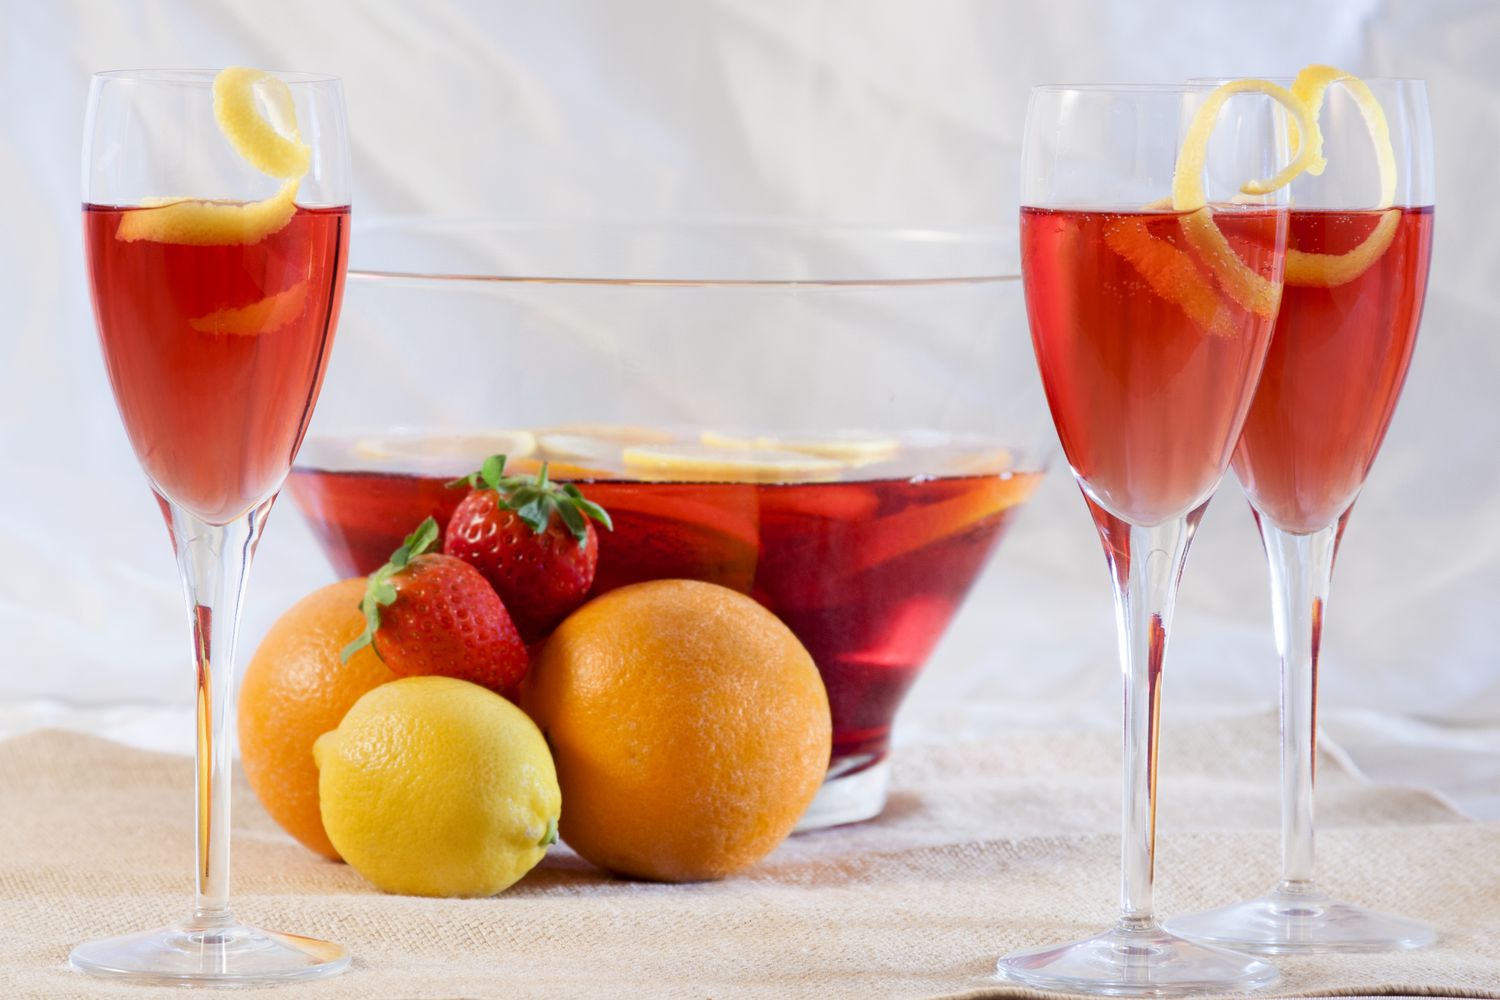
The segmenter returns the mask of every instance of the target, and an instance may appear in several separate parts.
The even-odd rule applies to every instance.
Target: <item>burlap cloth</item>
[[[356,955],[352,970],[335,979],[274,990],[275,996],[314,998],[819,997],[1025,996],[988,979],[1000,952],[1081,936],[1111,922],[1117,881],[1118,737],[1111,732],[1022,731],[984,743],[906,747],[898,756],[891,805],[877,822],[793,837],[753,870],[720,883],[673,886],[613,881],[561,848],[511,891],[489,900],[431,900],[377,895],[349,867],[320,860],[278,832],[243,785],[235,793],[234,896],[239,916],[262,925],[338,939]],[[182,996],[77,976],[64,966],[69,946],[86,938],[147,928],[184,915],[190,876],[191,765],[187,759],[126,749],[88,736],[47,731],[0,743],[0,785],[5,797],[0,853],[0,994],[5,997]],[[1281,959],[1283,979],[1260,996],[1407,993],[1500,997],[1500,825],[1470,823],[1424,792],[1366,785],[1325,756],[1319,773],[1320,868],[1326,887],[1353,900],[1431,921],[1442,930],[1434,948],[1399,954]],[[1267,888],[1277,872],[1274,719],[1258,717],[1205,723],[1169,719],[1163,750],[1158,899],[1164,914],[1223,903]]]

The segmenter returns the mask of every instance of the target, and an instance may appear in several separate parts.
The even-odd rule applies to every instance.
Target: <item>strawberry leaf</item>
[[[613,530],[612,519],[606,510],[595,502],[588,500],[574,484],[566,484],[563,489],[582,512],[601,524],[608,530]]]
[[[408,554],[407,558],[402,565],[411,558],[428,552],[441,535],[435,518],[429,516],[408,536],[403,544],[403,548]]]
[[[481,482],[496,492],[498,509],[511,511],[537,535],[548,531],[555,513],[580,546],[587,543],[587,520],[592,519],[611,531],[613,527],[611,517],[601,506],[587,499],[575,484],[555,484],[549,480],[549,464],[544,462],[534,479],[503,475],[506,456],[496,455],[486,459],[480,470],[451,485],[467,482],[476,490]]]
[[[546,530],[550,521],[551,510],[545,496],[528,492],[524,501],[518,505],[514,505],[519,495],[513,495],[511,508],[518,518],[531,527],[534,533],[541,533]]]
[[[346,662],[359,650],[367,646],[374,648],[376,655],[380,657],[379,648],[373,646],[374,637],[381,624],[380,609],[394,603],[398,594],[390,579],[408,566],[412,559],[428,551],[440,535],[435,518],[427,517],[392,554],[387,563],[368,576],[364,595],[359,606],[366,623],[365,630],[341,651],[341,661]]]
[[[484,487],[494,489],[503,478],[503,471],[508,457],[502,454],[491,456],[485,460],[480,470],[445,483],[445,488],[453,489],[460,488],[478,489]]]
[[[586,539],[586,521],[576,504],[557,504],[556,508],[564,523],[571,533],[577,538]]]
[[[502,455],[493,455],[485,459],[478,474],[481,479],[490,489],[497,489],[502,480],[507,456]]]

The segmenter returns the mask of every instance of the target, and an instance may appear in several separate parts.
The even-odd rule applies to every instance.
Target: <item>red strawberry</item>
[[[499,594],[527,642],[542,638],[585,600],[593,582],[598,556],[598,540],[591,519],[611,528],[609,516],[601,507],[586,499],[576,486],[549,483],[546,463],[534,479],[504,476],[505,455],[488,458],[480,471],[454,484],[467,483],[472,489],[451,517],[445,533],[444,552],[473,565]]]
[[[429,516],[392,555],[390,561],[370,575],[361,608],[366,617],[367,629],[343,650],[343,659],[372,642],[377,656],[398,676],[439,675],[467,680],[503,694],[515,689],[529,668],[528,652],[502,601],[475,568],[452,556],[426,552],[440,536],[436,521]]]

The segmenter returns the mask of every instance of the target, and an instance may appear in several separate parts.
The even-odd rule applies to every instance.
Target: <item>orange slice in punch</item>
[[[777,483],[833,480],[848,466],[843,462],[802,453],[782,451],[757,451],[686,444],[669,445],[642,445],[625,449],[622,456],[626,471],[635,477],[648,480],[755,483]]]
[[[901,450],[901,441],[889,435],[865,431],[851,431],[833,432],[816,436],[796,435],[780,436],[735,434],[709,430],[700,433],[700,442],[707,446],[733,450],[794,452],[861,465],[888,460]]]
[[[292,219],[300,180],[310,167],[311,150],[299,137],[291,91],[281,79],[259,70],[233,66],[220,72],[214,80],[214,114],[220,130],[244,160],[261,172],[286,181],[275,195],[261,201],[242,203],[188,198],[160,198],[143,201],[143,210],[126,213],[117,230],[116,239],[127,242],[141,241],[194,245],[251,245],[282,229]]]
[[[524,459],[536,450],[536,440],[530,432],[518,430],[496,429],[470,432],[441,433],[428,431],[394,432],[382,436],[365,438],[354,443],[353,452],[362,459],[377,463],[384,469],[418,470],[454,476],[465,475],[477,468],[489,455],[504,454],[511,463]]]

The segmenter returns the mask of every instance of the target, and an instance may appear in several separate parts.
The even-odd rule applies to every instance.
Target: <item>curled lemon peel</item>
[[[1239,79],[1224,83],[1210,92],[1197,110],[1182,143],[1172,181],[1172,209],[1179,212],[1194,212],[1206,207],[1207,199],[1203,181],[1209,142],[1220,111],[1229,98],[1240,93],[1260,93],[1270,97],[1289,111],[1301,134],[1310,137],[1306,143],[1298,143],[1298,150],[1289,163],[1270,178],[1246,182],[1240,190],[1247,195],[1264,195],[1283,187],[1312,165],[1321,163],[1323,141],[1315,113],[1296,93],[1269,81],[1258,79]]]
[[[282,291],[269,295],[245,306],[224,308],[189,320],[189,326],[196,332],[241,335],[253,335],[276,330],[301,316],[306,307],[308,280],[304,279]]]
[[[1222,297],[1201,275],[1191,255],[1170,243],[1153,235],[1143,219],[1126,217],[1109,222],[1105,227],[1104,240],[1109,248],[1130,263],[1159,297],[1178,306],[1199,326],[1221,336],[1233,336],[1234,328],[1225,310]]]
[[[1290,286],[1334,287],[1348,283],[1360,277],[1385,253],[1394,240],[1400,220],[1399,210],[1391,209],[1382,213],[1380,220],[1364,240],[1354,248],[1342,254],[1327,254],[1288,250],[1285,268],[1285,280]]]
[[[311,148],[300,137],[291,90],[284,81],[263,71],[242,67],[229,67],[217,74],[213,83],[214,115],[220,129],[242,158],[263,173],[282,180],[302,178],[310,168]],[[263,96],[268,112],[262,115],[258,101]]]
[[[1243,194],[1253,196],[1265,195],[1290,183],[1296,176],[1322,162],[1322,136],[1313,110],[1294,91],[1261,79],[1238,79],[1223,84],[1211,91],[1195,114],[1184,139],[1173,176],[1171,203],[1174,211],[1185,213],[1179,221],[1187,241],[1208,267],[1226,294],[1250,311],[1262,317],[1274,316],[1279,306],[1282,288],[1281,282],[1269,280],[1245,264],[1222,233],[1209,209],[1203,179],[1209,143],[1219,112],[1230,97],[1240,93],[1259,93],[1270,97],[1286,109],[1307,141],[1298,143],[1297,151],[1289,163],[1270,178],[1251,180],[1240,187]]]
[[[275,195],[257,202],[237,203],[187,198],[145,199],[140,210],[126,213],[116,232],[116,240],[208,246],[246,245],[256,243],[282,229],[293,218],[300,180],[310,168],[311,150],[299,137],[292,94],[285,82],[263,71],[231,66],[216,75],[214,83],[214,112],[217,125],[242,158],[262,173],[286,181]],[[259,102],[264,97],[269,112],[262,114]]]
[[[1399,212],[1390,208],[1396,197],[1397,167],[1388,122],[1381,106],[1366,83],[1355,76],[1332,66],[1316,64],[1303,68],[1292,84],[1291,92],[1307,105],[1316,119],[1320,113],[1328,88],[1340,83],[1355,101],[1368,130],[1375,149],[1380,180],[1379,200],[1373,208],[1384,211],[1381,219],[1361,243],[1342,254],[1326,254],[1289,250],[1286,255],[1285,280],[1289,285],[1332,287],[1352,282],[1370,268],[1386,251],[1394,241],[1399,221]],[[1293,145],[1300,144],[1301,128],[1294,122],[1289,132]],[[1310,173],[1321,173],[1325,162],[1319,149],[1316,166],[1307,168]]]
[[[298,181],[289,181],[272,197],[251,203],[233,203],[179,198],[145,199],[140,209],[125,213],[116,232],[116,239],[126,242],[142,241],[189,245],[246,245],[256,243],[283,228],[294,215]]]

